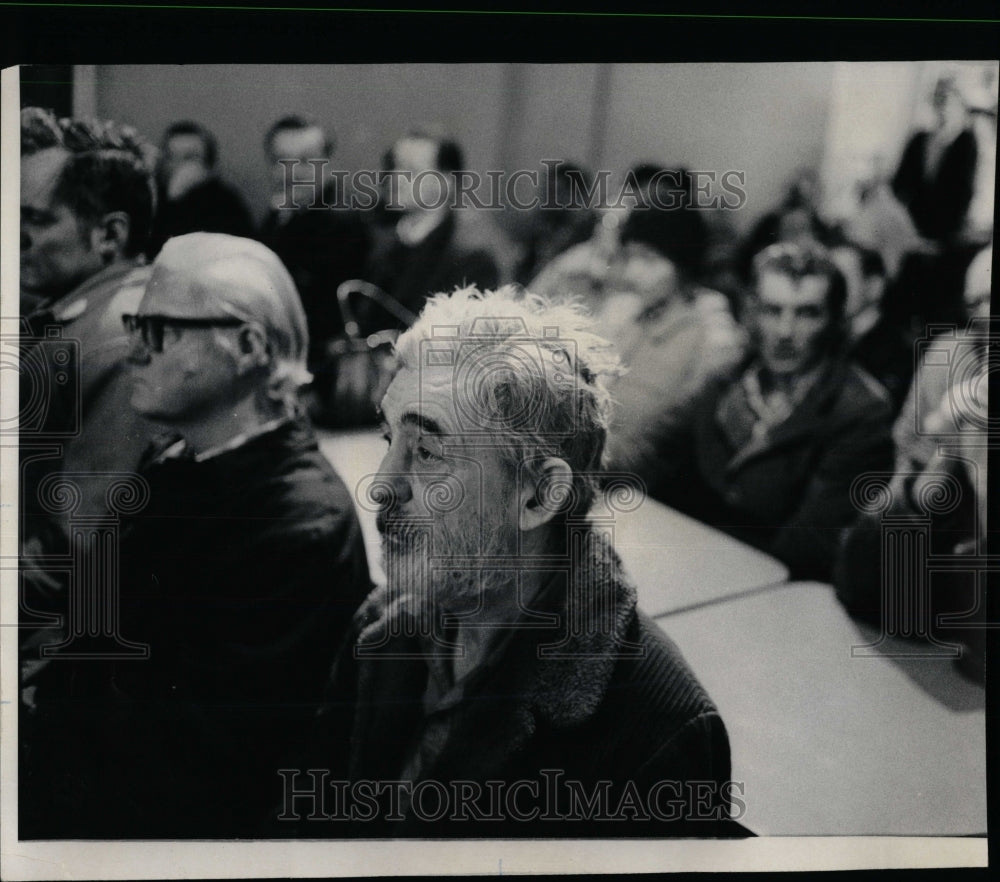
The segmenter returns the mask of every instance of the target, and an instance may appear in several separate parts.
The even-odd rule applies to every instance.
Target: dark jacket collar
[[[179,433],[166,433],[152,442],[143,457],[141,468],[147,469],[176,462],[184,462],[205,472],[252,474],[258,468],[273,469],[277,457],[285,453],[312,449],[317,447],[315,437],[306,418],[299,416],[281,422],[271,430],[250,436],[245,442],[226,450],[222,450],[203,461],[198,460],[195,453]]]
[[[848,360],[841,356],[831,360],[821,375],[787,419],[777,425],[761,440],[752,440],[742,449],[736,452],[728,465],[730,469],[738,468],[755,457],[789,444],[795,443],[804,437],[812,437],[826,430],[828,415],[852,379],[852,368]],[[741,382],[731,385],[729,392],[723,392],[722,407],[750,407],[742,397],[746,395]],[[709,418],[717,419],[714,409]],[[755,370],[757,366],[751,365],[747,370]]]

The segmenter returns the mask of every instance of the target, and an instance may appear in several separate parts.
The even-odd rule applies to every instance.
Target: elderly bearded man
[[[39,680],[32,732],[36,737],[30,774],[22,776],[21,832],[27,838],[223,838],[262,835],[282,788],[274,771],[307,731],[324,695],[328,672],[357,608],[371,588],[359,525],[347,488],[319,452],[314,434],[296,407],[296,391],[306,379],[307,322],[291,278],[276,255],[258,242],[221,234],[196,233],[169,239],[160,254],[137,312],[121,317],[134,338],[129,360],[133,380],[131,406],[172,430],[149,448],[139,469],[149,502],[122,520],[120,547],[121,631],[124,638],[148,645],[149,658],[85,659],[52,665]]]
[[[382,402],[388,449],[370,496],[378,502],[388,585],[372,594],[355,617],[355,633],[336,663],[318,750],[297,773],[287,770],[283,820],[300,820],[307,768],[330,770],[342,799],[325,801],[302,826],[305,835],[436,836],[723,835],[738,827],[729,821],[730,755],[724,722],[672,643],[636,606],[636,593],[609,541],[587,517],[596,499],[609,402],[600,375],[615,372],[617,359],[577,309],[507,288],[485,293],[469,288],[431,298],[417,323],[399,338],[396,349],[400,367]]]

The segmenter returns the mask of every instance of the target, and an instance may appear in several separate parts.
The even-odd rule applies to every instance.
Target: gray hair
[[[487,433],[503,459],[515,470],[524,469],[537,478],[541,462],[548,457],[561,457],[573,471],[573,488],[553,489],[553,499],[559,497],[558,511],[575,517],[585,514],[595,500],[612,405],[603,379],[620,374],[618,358],[611,344],[593,333],[590,320],[582,305],[572,300],[556,302],[509,285],[494,291],[481,291],[474,286],[431,296],[416,323],[396,340],[396,355],[401,366],[415,369],[432,349],[436,362],[454,365],[455,405],[462,421],[474,432]]]

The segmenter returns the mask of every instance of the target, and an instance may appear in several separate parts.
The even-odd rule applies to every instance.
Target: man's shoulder
[[[640,649],[633,660],[621,659],[612,678],[614,690],[625,696],[645,713],[671,720],[678,725],[704,715],[717,713],[717,708],[687,662],[678,646],[659,625],[641,610],[637,610],[634,628],[635,642]]]
[[[135,309],[141,299],[151,274],[152,268],[139,260],[134,260],[122,265],[105,269],[91,277],[76,288],[53,303],[51,308],[56,319],[65,323],[70,323],[85,317],[115,309],[120,306]],[[118,328],[122,327],[119,319]]]
[[[854,361],[845,361],[830,373],[828,381],[832,386],[832,390],[836,395],[835,414],[840,417],[847,418],[866,416],[873,419],[881,418],[890,419],[892,411],[891,399],[885,387],[861,366]]]
[[[128,345],[128,338],[122,323],[122,314],[136,312],[151,274],[151,266],[136,262],[114,270],[104,270],[52,305],[53,316],[66,327],[68,334],[79,338],[84,349],[91,351],[108,347],[117,348]]]
[[[209,460],[204,464],[223,475],[231,475],[242,487],[238,502],[241,508],[259,513],[267,533],[275,532],[287,537],[317,538],[342,529],[345,523],[355,525],[357,519],[349,491],[343,481],[319,450],[311,427],[303,420],[293,420],[233,451],[220,457],[214,468]]]
[[[631,658],[625,655],[618,659],[602,704],[593,721],[608,740],[602,749],[620,755],[620,762],[638,776],[648,774],[697,778],[726,778],[729,773],[729,748],[725,725],[716,706],[684,658],[680,648],[647,616],[639,610],[630,635],[638,649]]]

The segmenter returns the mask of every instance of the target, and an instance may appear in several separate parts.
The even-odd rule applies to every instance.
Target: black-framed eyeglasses
[[[185,328],[235,327],[245,324],[245,320],[234,317],[208,318],[186,318],[157,315],[124,314],[122,318],[125,329],[131,335],[139,334],[145,346],[155,352],[163,352],[164,327],[169,326]]]

